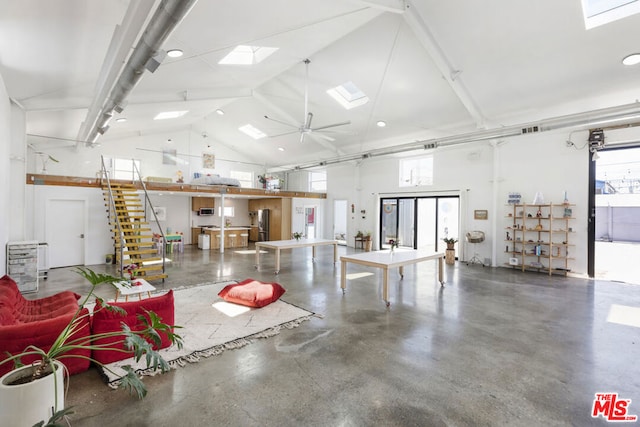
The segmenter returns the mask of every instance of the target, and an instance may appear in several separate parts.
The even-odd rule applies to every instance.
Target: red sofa
[[[79,295],[70,291],[64,291],[48,297],[32,300],[25,299],[20,292],[14,280],[5,274],[0,280],[0,361],[8,358],[7,352],[11,354],[21,353],[29,345],[33,345],[47,351],[58,336],[67,325],[79,307],[78,303]],[[90,364],[89,360],[70,356],[75,355],[90,356],[90,350],[72,350],[59,360],[65,364],[71,375],[87,370]],[[90,321],[88,315],[88,311],[85,307],[79,315],[82,316],[81,325],[76,334],[76,338],[90,337]],[[6,363],[0,366],[0,376],[13,369],[13,363]],[[38,359],[36,355],[22,358],[22,363],[26,364]]]
[[[153,311],[166,325],[174,325],[174,299],[173,290],[169,290],[166,294],[138,301],[124,302],[110,302],[111,306],[119,307],[125,311],[126,315],[102,309],[98,300],[91,321],[92,334],[108,333],[121,331],[123,322],[135,331],[139,331],[143,329],[142,325],[137,316],[142,315],[149,319],[147,311]],[[116,347],[124,348],[123,341],[125,336],[121,335],[116,337],[94,339],[93,346],[107,346],[106,350],[94,350],[91,357],[100,363],[107,364],[134,356],[132,352],[125,352],[108,349]],[[166,333],[160,331],[161,346],[152,345],[156,350],[168,347],[172,344]]]

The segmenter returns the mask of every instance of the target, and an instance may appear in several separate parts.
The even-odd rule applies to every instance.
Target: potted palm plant
[[[105,274],[97,273],[87,268],[79,268],[75,271],[89,281],[91,285],[90,293],[82,300],[76,312],[48,350],[31,345],[18,354],[11,355],[0,363],[0,365],[13,362],[15,368],[0,378],[0,412],[7,425],[41,425],[48,419],[48,425],[53,425],[72,411],[64,408],[64,382],[63,373],[64,365],[58,360],[66,358],[78,357],[87,359],[109,371],[108,367],[92,358],[69,353],[74,350],[83,349],[94,351],[106,350],[127,353],[133,352],[136,362],[145,357],[147,368],[157,369],[163,372],[169,371],[169,365],[153,347],[160,345],[160,333],[165,334],[172,344],[182,348],[182,338],[172,331],[179,326],[165,324],[155,313],[147,311],[147,316],[137,316],[142,326],[141,330],[133,330],[123,323],[122,330],[78,337],[77,333],[89,315],[83,308],[95,294],[97,286],[104,283],[112,283],[121,279]],[[142,380],[130,366],[124,366],[126,373],[119,386],[141,399],[148,392]],[[126,312],[122,308],[110,305],[101,298],[95,297],[99,302],[97,310],[107,310],[124,315]],[[19,359],[28,355],[38,357],[38,362],[23,367]],[[106,346],[94,344],[94,340],[114,337],[120,339]],[[29,398],[24,395],[25,390],[33,391],[35,397]],[[41,403],[42,408],[33,407],[37,403]],[[27,410],[21,412],[20,407],[26,406]]]

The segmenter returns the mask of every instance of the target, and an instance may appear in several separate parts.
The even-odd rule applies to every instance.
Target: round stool
[[[242,247],[248,247],[248,233],[243,233],[241,234],[240,235],[241,239],[241,243]]]
[[[217,241],[217,245],[215,249],[220,249],[222,247],[221,244],[221,236],[222,235],[218,234],[216,236]]]
[[[228,247],[234,247],[236,246],[236,242],[235,242],[237,235],[234,233],[227,235]]]

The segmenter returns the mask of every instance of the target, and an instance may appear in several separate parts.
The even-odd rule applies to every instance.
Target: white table
[[[334,245],[334,263],[337,263],[337,240],[333,240],[309,238],[309,239],[303,238],[299,240],[292,239],[292,240],[269,241],[257,242],[255,244],[256,251],[255,258],[255,268],[259,268],[260,254],[260,249],[265,248],[274,249],[276,252],[276,265],[275,274],[278,274],[280,269],[280,251],[283,249],[289,249],[305,247],[312,247],[312,259],[315,259],[316,255],[316,247],[326,245]]]
[[[438,261],[438,281],[444,286],[443,273],[443,261],[444,253],[440,252],[436,252],[415,250],[396,250],[392,252],[386,250],[380,251],[368,252],[350,255],[341,256],[341,287],[344,293],[346,290],[346,279],[347,263],[352,263],[367,266],[379,268],[383,269],[383,299],[388,307],[390,304],[388,296],[389,268],[398,267],[401,278],[403,278],[403,266],[435,259]]]
[[[132,285],[125,281],[113,282],[113,286],[116,288],[116,292],[115,301],[117,301],[119,296],[122,295],[125,297],[125,301],[129,301],[128,300],[129,295],[138,295],[141,300],[143,292],[147,292],[148,297],[151,297],[151,291],[157,289],[145,280],[140,278],[135,278],[137,279],[132,280]],[[133,283],[140,283],[137,285],[133,285]]]

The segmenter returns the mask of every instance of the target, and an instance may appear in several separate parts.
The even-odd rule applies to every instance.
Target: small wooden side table
[[[147,292],[148,297],[151,297],[151,291],[157,289],[145,280],[140,278],[138,278],[131,281],[131,283],[126,281],[112,282],[113,286],[116,288],[116,292],[115,301],[117,301],[119,296],[122,295],[125,297],[125,301],[128,301],[128,295],[138,295],[140,300],[142,299],[142,293]]]

